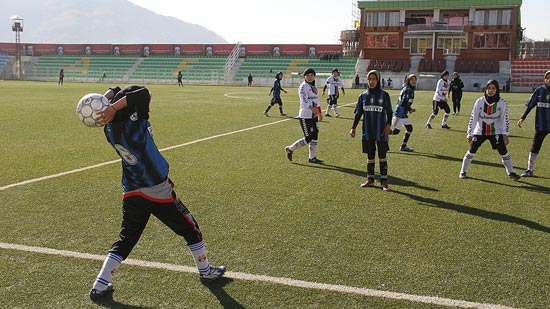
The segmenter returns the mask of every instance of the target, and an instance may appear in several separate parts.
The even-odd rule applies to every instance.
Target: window
[[[400,12],[367,12],[366,15],[366,27],[378,27],[397,26],[401,26],[399,21],[400,17]]]
[[[452,54],[456,55],[460,54],[460,49],[467,49],[467,39],[466,34],[443,34],[438,36],[437,45],[437,49],[442,49],[444,54]]]
[[[474,44],[473,49],[507,49],[511,47],[511,33],[474,33]]]
[[[385,33],[383,34],[367,34],[367,48],[392,49],[396,49],[399,45],[399,33]]]
[[[474,16],[474,25],[482,26],[487,25],[512,25],[512,10],[508,9],[504,9],[502,10],[479,10],[475,11]]]
[[[429,36],[417,35],[415,36],[408,36],[404,38],[404,44],[403,48],[406,49],[410,49],[410,54],[419,54],[423,55],[426,54],[426,50],[433,47],[432,36]]]

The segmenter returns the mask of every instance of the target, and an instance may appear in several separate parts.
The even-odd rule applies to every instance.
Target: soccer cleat
[[[211,266],[208,274],[202,274],[200,275],[200,279],[202,283],[210,283],[220,278],[224,275],[226,271],[226,267],[224,266]]]
[[[452,113],[452,115],[456,115],[456,113]]]
[[[318,164],[324,163],[322,162],[324,161],[319,159],[315,157],[310,159],[309,158],[309,163],[313,163]]]
[[[264,112],[263,115],[267,117],[269,117],[268,112]]]
[[[291,147],[285,147],[285,150],[287,158],[290,161],[292,161],[293,151],[289,148]]]
[[[513,172],[508,175],[510,179],[511,179],[515,181],[519,180],[522,177],[518,175],[517,174]]]
[[[400,149],[400,151],[407,152],[412,152],[415,150],[406,146],[402,146]]]
[[[363,188],[367,188],[374,187],[374,179],[372,178],[368,178],[367,181],[366,181],[360,185]]]
[[[460,113],[458,112],[457,111],[456,116],[459,116]]]
[[[446,124],[445,124],[441,126],[441,128],[448,129],[452,129]]]
[[[432,126],[430,124],[426,124],[425,127],[428,129],[432,129]]]
[[[391,190],[388,184],[387,180],[382,180],[381,183],[382,189],[385,191],[389,191]]]
[[[534,175],[534,174],[532,170],[526,170],[519,176],[524,177],[533,177]]]
[[[93,289],[91,290],[89,295],[91,300],[94,302],[100,301],[101,300],[110,294],[114,291],[114,287],[111,282],[110,284],[109,282],[106,289],[102,291],[96,290],[98,289]]]
[[[329,114],[325,114],[326,117],[333,117]]]
[[[285,113],[280,113],[280,116],[287,116],[287,114]]]
[[[340,115],[341,114],[336,114],[335,117],[339,117]]]
[[[465,173],[467,172],[462,172],[459,174],[459,178],[461,179],[465,179],[468,178],[467,174]]]

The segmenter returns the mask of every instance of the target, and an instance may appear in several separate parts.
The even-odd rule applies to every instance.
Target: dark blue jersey
[[[392,115],[393,113],[390,98],[387,92],[379,88],[369,89],[361,94],[359,97],[355,110],[356,117],[353,124],[355,124],[362,115],[363,119],[363,124],[362,139],[367,140],[388,141],[388,137],[384,134],[384,130],[387,125],[391,124]]]
[[[273,97],[276,98],[280,98],[281,90],[282,89],[280,84],[280,80],[279,79],[275,79],[273,86],[271,90],[273,91]]]
[[[536,107],[535,124],[535,131],[550,131],[550,88],[546,87],[546,85],[543,85],[535,89],[527,104],[527,108],[521,118],[521,119],[525,119],[531,110]]]
[[[148,120],[148,114],[150,99],[150,95],[147,89],[142,87],[126,88],[115,95],[113,102],[117,99],[125,95],[129,106],[117,112],[117,117],[110,123],[105,126],[104,130],[106,138],[122,159],[122,183],[124,192],[134,191],[140,188],[147,188],[161,183],[167,179],[168,175],[169,167],[168,163],[160,153],[152,138],[151,126]],[[121,117],[124,115],[129,115],[126,117]]]
[[[401,90],[394,115],[399,118],[408,118],[408,112],[409,112],[414,101],[414,89],[410,86],[406,86]]]

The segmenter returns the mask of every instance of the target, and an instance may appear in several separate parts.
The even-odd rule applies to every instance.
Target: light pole
[[[21,60],[21,51],[20,32],[23,32],[23,21],[24,19],[20,16],[14,15],[9,18],[13,21],[12,28],[12,32],[13,30],[16,34],[16,54],[15,75],[16,79],[21,79],[22,75]]]

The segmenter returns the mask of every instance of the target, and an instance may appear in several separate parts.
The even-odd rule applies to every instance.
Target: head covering
[[[550,70],[549,70],[545,72],[544,77],[546,78],[547,75],[550,74]]]
[[[489,80],[486,85],[486,89],[491,84],[493,84],[496,88],[496,92],[494,96],[490,97],[488,96],[486,90],[484,95],[487,101],[487,102],[492,103],[496,102],[500,100],[500,92],[499,85],[498,81],[494,80]]]
[[[381,78],[380,73],[378,70],[372,70],[367,73],[367,78],[372,74],[374,74],[377,78],[377,83],[375,87],[376,88],[380,88],[380,79],[381,81],[380,76]]]
[[[316,73],[312,68],[307,68],[303,71],[302,75],[303,74],[304,76],[311,73],[312,73],[315,77]]]
[[[340,73],[338,69],[337,68],[333,68],[332,71],[332,73],[336,72]]]
[[[279,77],[279,75],[281,75],[281,79],[283,74],[280,70],[279,72],[277,72],[275,77],[278,79]]]
[[[442,79],[445,75],[449,75],[449,73],[446,69],[443,73],[442,71],[441,77]]]
[[[453,72],[452,76],[453,75],[454,76],[455,74],[458,79],[460,76],[458,73],[459,72]]]
[[[412,77],[417,78],[415,74],[412,73],[408,75],[407,76],[405,80],[406,85],[407,85],[411,87],[414,87],[410,85],[410,80]]]

